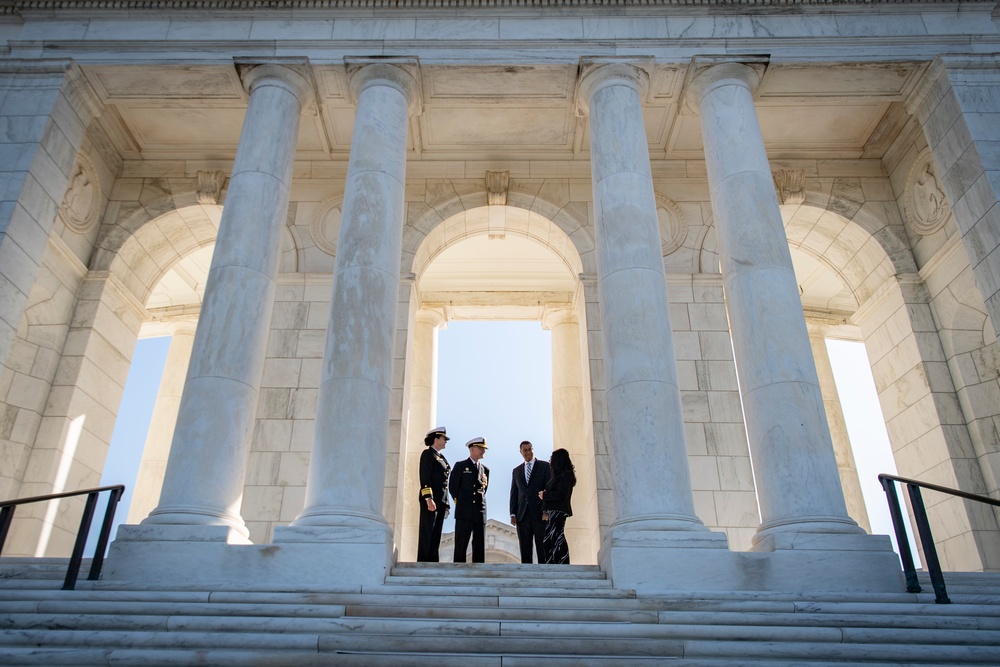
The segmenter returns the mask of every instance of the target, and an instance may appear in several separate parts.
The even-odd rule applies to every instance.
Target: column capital
[[[687,78],[681,98],[681,108],[685,113],[696,114],[701,101],[708,92],[722,85],[741,85],[748,89],[752,95],[755,94],[762,78],[767,63],[766,59],[752,58],[729,60],[720,60],[713,58],[700,59],[695,58],[688,70]]]
[[[422,112],[421,82],[419,62],[417,58],[344,58],[351,94],[355,105],[362,90],[374,85],[388,86],[394,88],[404,95],[407,101],[409,116],[419,116]]]
[[[425,308],[421,307],[415,314],[415,323],[427,324],[435,328],[444,328],[447,323],[447,319],[444,313],[441,309],[433,308]]]
[[[251,95],[254,89],[265,83],[281,86],[293,94],[304,109],[314,103],[313,87],[305,65],[299,62],[286,64],[280,63],[269,63],[243,62],[237,61],[237,68],[244,90]]]
[[[558,326],[564,324],[574,324],[578,322],[575,310],[571,308],[559,307],[554,307],[550,305],[545,305],[543,312],[541,322],[543,329],[552,330]]]
[[[581,58],[575,96],[577,115],[584,116],[589,114],[590,100],[597,91],[609,85],[628,85],[638,92],[641,98],[645,97],[649,89],[649,82],[654,61],[653,57],[625,58]]]

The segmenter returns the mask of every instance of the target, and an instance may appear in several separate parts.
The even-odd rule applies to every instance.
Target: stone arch
[[[917,268],[911,252],[903,241],[892,231],[887,222],[867,205],[862,205],[820,192],[806,189],[802,204],[782,206],[786,232],[790,246],[811,255],[841,277],[853,296],[857,307],[865,303],[887,282],[899,275],[916,273]]]
[[[132,211],[111,226],[99,241],[90,269],[94,271],[106,271],[116,275],[140,302],[145,303],[155,286],[178,261],[195,251],[215,243],[223,208],[221,201],[217,204],[203,204],[197,201],[197,192],[193,190],[165,196]],[[280,272],[296,272],[298,265],[298,251],[296,242],[286,224],[281,232]]]
[[[507,199],[506,210],[515,212],[514,220],[515,226],[506,228],[506,233],[519,234],[537,241],[550,248],[562,259],[573,274],[596,273],[595,243],[589,222],[589,213],[585,205],[577,203],[558,204],[527,190],[520,190],[513,183]],[[471,236],[489,233],[486,194],[484,190],[467,195],[449,193],[434,204],[421,207],[410,205],[408,212],[407,228],[404,233],[401,272],[418,274],[446,247]],[[445,229],[445,221],[450,221],[451,228]]]

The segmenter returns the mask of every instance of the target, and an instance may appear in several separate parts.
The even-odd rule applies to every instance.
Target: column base
[[[774,540],[775,549],[733,553],[726,548],[725,536],[719,533],[675,532],[661,535],[658,539],[635,540],[611,538],[602,548],[599,560],[602,567],[617,588],[633,589],[642,595],[700,591],[756,591],[798,593],[818,592],[904,592],[905,586],[898,558],[887,536],[802,534]]]
[[[103,577],[107,580],[168,584],[172,587],[190,588],[230,586],[245,588],[256,586],[294,590],[332,589],[358,591],[362,586],[383,584],[392,562],[392,540],[387,530],[346,529],[333,527],[280,527],[275,530],[275,544],[256,545],[237,540],[239,534],[225,526],[143,526],[122,525],[111,547]]]

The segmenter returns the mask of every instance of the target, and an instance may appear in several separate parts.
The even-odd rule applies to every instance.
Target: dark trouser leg
[[[427,510],[425,504],[421,501],[419,524],[419,537],[417,555],[417,562],[439,562],[439,548],[445,510],[439,510],[432,512]]]
[[[475,523],[465,520],[456,520],[455,533],[455,548],[453,561],[457,563],[465,563],[467,559],[466,555],[469,542],[475,527]]]
[[[532,549],[534,534],[532,528],[532,521],[527,515],[524,518],[519,520],[516,526],[520,550],[521,562],[529,564],[533,562],[533,553]],[[540,557],[539,562],[544,562]]]
[[[543,541],[546,523],[541,521],[540,517],[536,518],[527,517],[518,521],[517,530],[522,563],[533,563],[533,547],[538,556],[537,563],[544,563],[546,556]]]
[[[485,523],[477,520],[472,526],[472,562],[477,563],[481,563],[485,562]]]

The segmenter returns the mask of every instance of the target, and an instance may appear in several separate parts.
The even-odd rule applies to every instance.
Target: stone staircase
[[[789,667],[793,665],[1000,665],[1000,575],[946,573],[946,581],[953,605],[936,605],[927,579],[924,593],[797,595],[747,592],[719,593],[680,591],[670,596],[644,597],[614,587],[594,566],[404,564],[394,568],[384,585],[345,589],[279,590],[260,585],[209,591],[123,582],[81,580],[76,591],[61,591],[65,560],[0,558],[0,665],[117,665],[135,667],[158,665],[320,666],[325,665],[476,667],[663,665],[733,665]]]

